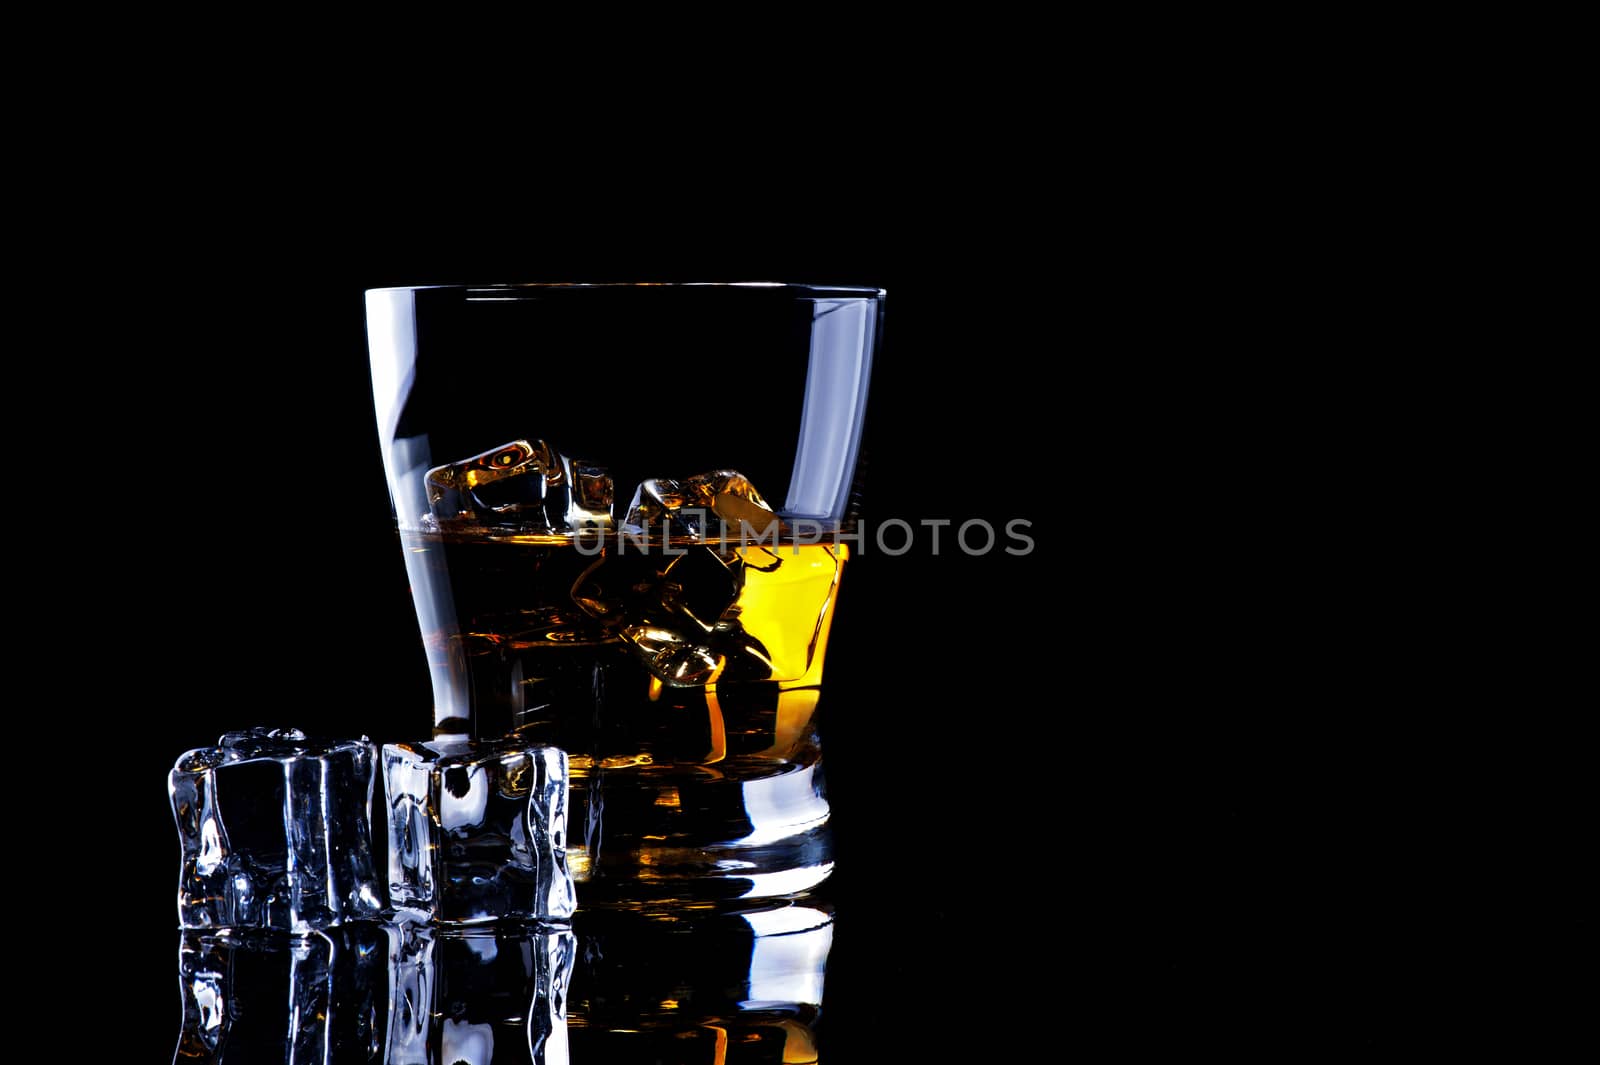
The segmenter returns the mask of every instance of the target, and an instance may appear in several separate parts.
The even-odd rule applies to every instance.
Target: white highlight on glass
[[[878,308],[876,299],[817,299],[814,304],[810,354],[797,452],[783,513],[787,516],[829,518],[843,513],[860,442]]]

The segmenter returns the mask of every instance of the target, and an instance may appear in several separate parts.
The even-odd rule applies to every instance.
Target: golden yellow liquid
[[[567,539],[407,534],[414,583],[420,577],[433,622],[423,634],[434,682],[437,731],[492,735],[511,730],[567,749],[577,775],[594,766],[702,766],[790,759],[806,741],[815,714],[833,611],[847,549],[842,545],[637,545],[583,552]],[[684,657],[703,669],[684,680],[673,662]]]
[[[712,545],[611,542],[584,551],[568,538],[404,533],[434,689],[436,733],[490,737],[509,733],[568,752],[573,784],[568,864],[580,881],[606,874],[622,895],[637,895],[641,886],[804,866],[825,877],[829,849],[821,836],[828,812],[815,771],[820,760],[816,721],[828,639],[847,549],[831,544]],[[601,897],[591,885],[585,903]]]

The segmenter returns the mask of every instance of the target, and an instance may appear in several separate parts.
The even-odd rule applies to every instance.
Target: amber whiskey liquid
[[[831,865],[816,719],[826,644],[847,549],[833,544],[650,541],[617,536],[588,543],[571,537],[500,534],[481,531],[402,534],[433,680],[436,734],[510,732],[569,752],[574,786],[567,855],[586,904],[679,897],[728,898],[801,892],[825,878]]]

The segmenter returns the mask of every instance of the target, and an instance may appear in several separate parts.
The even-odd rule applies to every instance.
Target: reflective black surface
[[[406,923],[358,922],[302,936],[264,932],[185,931],[180,938],[178,980],[184,1008],[174,1061],[199,1065],[281,1062],[296,1065],[566,1065],[570,1062],[802,1063],[819,1061],[823,989],[833,934],[832,908],[820,900],[800,898],[789,902],[673,915],[591,910],[570,928],[505,922],[492,927],[446,929]]]

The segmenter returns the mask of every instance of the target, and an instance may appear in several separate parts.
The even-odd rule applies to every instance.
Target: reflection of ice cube
[[[574,909],[573,887],[566,861],[567,756],[561,750],[514,741],[440,740],[425,744],[387,744],[383,750],[385,789],[389,807],[389,878],[392,904],[442,921],[469,922],[508,917],[566,920]]]
[[[185,928],[272,928],[302,932],[376,914],[381,903],[372,864],[369,822],[375,752],[371,742],[310,740],[300,731],[256,729],[226,734],[216,747],[195,749],[180,757],[169,775],[169,791],[183,851],[178,899],[180,923]]]
[[[636,490],[624,520],[624,530],[634,533],[665,531],[670,536],[704,539],[720,537],[737,540],[740,536],[767,537],[770,526],[779,520],[750,481],[737,471],[721,470],[697,475],[684,479],[652,479],[642,482]]]
[[[183,999],[182,1027],[175,1061],[233,1061],[236,1051],[243,1060],[274,1060],[319,1065],[372,1062],[383,1053],[386,1031],[384,1020],[389,990],[389,929],[365,920],[305,936],[188,930],[180,943],[180,988]]]
[[[473,457],[433,468],[425,475],[430,512],[435,525],[442,528],[460,524],[513,527],[527,532],[568,533],[611,526],[612,482],[603,467],[561,455],[545,441],[514,440]]]
[[[569,981],[575,954],[575,939],[570,931],[542,926],[499,925],[493,928],[455,930],[407,924],[396,929],[386,1063],[390,1065],[430,1065],[435,1062],[486,1065],[500,1061],[530,1062],[534,1065],[564,1065],[568,1062],[566,1013]]]

